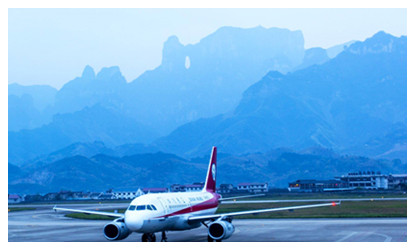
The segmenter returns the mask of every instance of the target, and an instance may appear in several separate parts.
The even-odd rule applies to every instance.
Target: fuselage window
[[[135,210],[136,208],[136,206],[132,205],[129,207],[129,210]]]
[[[144,205],[140,205],[136,207],[136,210],[145,210],[146,208],[146,206]]]

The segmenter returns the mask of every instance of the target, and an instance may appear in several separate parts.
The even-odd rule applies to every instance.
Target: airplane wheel
[[[152,242],[156,242],[156,236],[153,232],[153,234],[151,234],[150,238],[151,236],[151,239]]]
[[[156,241],[156,237],[154,233],[146,233],[142,235],[142,242],[154,242]]]
[[[167,237],[165,231],[162,232],[162,237],[161,242],[167,242]]]
[[[213,238],[211,238],[208,234],[207,239],[208,242],[213,242],[214,241]]]
[[[150,238],[148,234],[143,234],[142,237],[142,242],[149,242],[150,240]]]

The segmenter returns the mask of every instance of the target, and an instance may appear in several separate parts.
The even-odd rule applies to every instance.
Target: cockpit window
[[[150,204],[148,205],[140,205],[134,206],[136,205],[129,205],[131,206],[127,209],[130,210],[138,210],[136,211],[143,210],[148,210],[152,211],[152,210],[156,211],[157,209],[154,205]]]
[[[136,210],[145,210],[146,208],[146,206],[144,205],[138,205],[136,208]]]

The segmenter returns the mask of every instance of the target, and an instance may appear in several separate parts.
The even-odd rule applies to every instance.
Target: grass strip
[[[37,208],[27,207],[8,207],[8,212],[12,212],[23,211],[30,210],[34,210]]]

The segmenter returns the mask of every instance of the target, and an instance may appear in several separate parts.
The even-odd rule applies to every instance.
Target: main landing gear
[[[142,236],[142,242],[154,242],[156,241],[156,237],[154,233],[144,233]]]
[[[154,233],[144,233],[142,236],[142,242],[154,242],[156,241],[156,237]],[[165,231],[162,232],[162,237],[161,242],[167,242],[167,237]]]
[[[161,242],[167,242],[167,237],[165,231],[162,232],[162,237]]]

